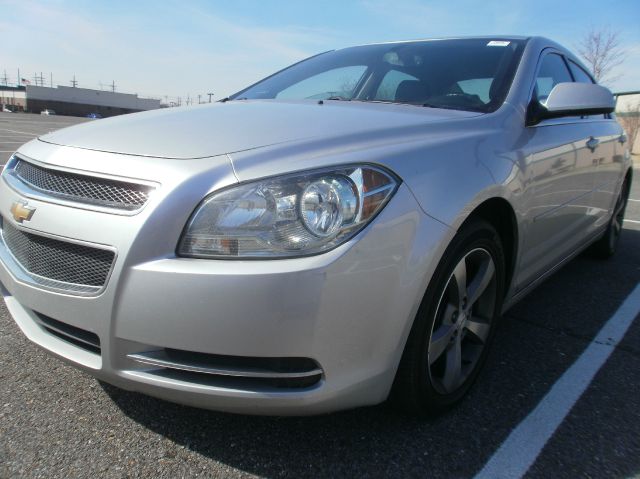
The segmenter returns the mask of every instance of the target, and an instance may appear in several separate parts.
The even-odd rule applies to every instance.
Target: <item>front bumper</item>
[[[4,244],[0,244],[0,277],[7,307],[24,334],[32,341],[57,356],[111,384],[178,403],[236,413],[281,415],[318,413],[379,403],[387,397],[415,313],[434,267],[452,233],[450,229],[421,212],[409,190],[403,185],[375,221],[348,243],[322,255],[294,259],[259,261],[229,261],[177,258],[174,251],[183,224],[205,191],[194,191],[191,183],[178,180],[139,215],[123,217],[30,199],[29,203],[38,209],[28,227],[30,231],[52,234],[111,246],[117,250],[117,258],[106,288],[97,296],[85,297],[46,290],[24,281],[11,264]],[[230,357],[255,358],[309,358],[321,369],[320,378],[310,386],[291,388],[258,381],[228,381],[226,377],[170,371],[131,359],[135,355],[166,349]],[[68,341],[42,325],[42,316],[99,337],[99,353]],[[19,194],[3,182],[0,186],[0,214],[17,228],[25,228],[12,220],[9,210]],[[176,219],[176,209],[181,201],[191,205]]]

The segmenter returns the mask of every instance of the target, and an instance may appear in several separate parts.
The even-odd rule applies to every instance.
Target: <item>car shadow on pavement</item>
[[[431,477],[468,477],[477,472],[509,433],[535,406],[564,371],[573,363],[640,280],[640,231],[625,230],[618,253],[609,261],[597,261],[583,255],[568,264],[507,313],[497,333],[491,354],[477,384],[460,405],[440,417],[428,419],[411,418],[384,405],[319,416],[286,418],[233,415],[180,406],[103,384],[103,388],[120,409],[134,421],[192,451],[243,471],[264,476],[423,476],[427,471]],[[616,471],[627,476],[640,472],[640,455],[621,458]],[[575,477],[580,472],[557,469],[558,476]],[[640,339],[638,324],[628,333]],[[636,422],[635,431],[640,427],[640,416],[625,419]],[[637,385],[640,372],[636,371],[633,379]]]

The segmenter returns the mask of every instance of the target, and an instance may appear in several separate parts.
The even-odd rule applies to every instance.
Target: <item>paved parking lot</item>
[[[509,436],[566,373],[640,282],[640,181],[635,180],[619,253],[610,261],[603,262],[579,256],[505,315],[483,375],[469,396],[456,409],[436,419],[419,420],[396,413],[385,405],[311,418],[271,418],[230,415],[179,406],[105,385],[45,354],[22,336],[2,305],[0,315],[0,477],[243,477],[255,475],[271,477],[348,476],[474,477]],[[640,475],[640,320],[636,319],[613,352],[541,451],[525,477],[626,477]],[[39,133],[74,123],[79,119],[0,114],[0,164],[23,142]]]

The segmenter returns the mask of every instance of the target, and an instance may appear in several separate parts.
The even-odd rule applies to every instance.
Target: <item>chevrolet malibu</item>
[[[619,239],[632,173],[626,137],[613,115],[614,99],[570,52],[546,38],[498,37],[415,41],[367,45],[323,53],[285,69],[213,105],[146,112],[84,124],[42,136],[22,146],[5,166],[0,187],[0,280],[7,307],[25,336],[52,354],[108,383],[171,401],[206,408],[248,414],[313,414],[379,403],[391,396],[404,410],[419,414],[438,412],[461,400],[480,372],[501,314],[567,261],[585,249],[604,259],[614,253]]]

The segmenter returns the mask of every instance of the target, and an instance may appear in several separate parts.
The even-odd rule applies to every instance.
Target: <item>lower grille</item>
[[[6,221],[2,221],[2,237],[7,248],[17,262],[34,282],[44,286],[80,293],[94,293],[102,289],[106,282],[115,256],[113,251],[90,247],[19,230]]]
[[[246,389],[298,389],[312,387],[322,380],[323,371],[313,359],[296,357],[282,358],[269,358],[230,356],[199,353],[166,348],[158,350],[128,355],[129,359],[153,367],[148,373],[171,379],[197,383],[205,385]]]
[[[35,313],[38,324],[52,334],[57,337],[83,349],[96,354],[100,354],[101,350],[99,337],[93,333],[62,322],[46,316],[39,313]]]

